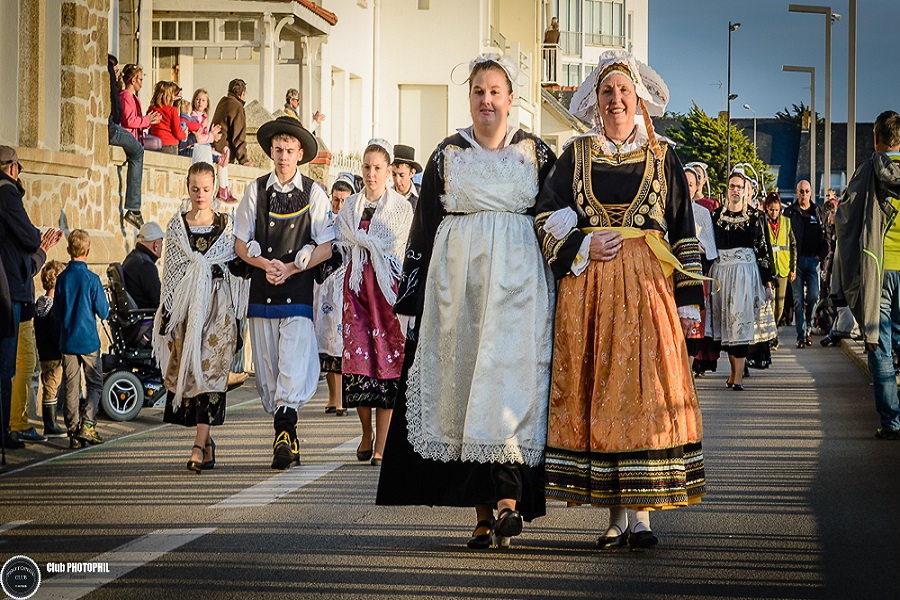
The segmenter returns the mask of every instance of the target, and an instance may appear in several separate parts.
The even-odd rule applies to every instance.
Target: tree
[[[688,114],[677,118],[677,125],[668,131],[667,135],[678,144],[678,153],[683,163],[698,161],[708,164],[707,174],[712,195],[721,198],[725,197],[726,182],[727,142],[727,121],[709,116],[694,103]],[[757,158],[751,141],[744,135],[743,131],[731,125],[731,166],[741,163],[748,163],[769,183],[774,179],[768,172],[768,166]]]
[[[776,119],[792,122],[804,129],[808,129],[808,124],[810,108],[801,101],[800,104],[792,103],[791,109],[786,108],[782,111],[775,112]],[[817,123],[824,123],[824,119],[820,117],[817,112]]]

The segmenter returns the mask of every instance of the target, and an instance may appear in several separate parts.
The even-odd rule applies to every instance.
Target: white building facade
[[[316,132],[334,155],[359,156],[369,138],[378,137],[415,147],[421,163],[442,138],[471,123],[465,81],[468,62],[481,53],[502,53],[520,67],[509,124],[540,135],[549,129],[554,147],[579,129],[541,96],[546,85],[577,86],[605,48],[627,48],[644,61],[647,56],[647,0],[191,0],[113,0],[113,21],[119,26],[111,36],[121,62],[141,62],[148,77],[141,97],[147,106],[154,82],[163,79],[177,81],[188,99],[196,88],[206,88],[213,104],[225,93],[229,80],[241,77],[248,85],[247,101],[258,100],[270,113],[281,111],[287,88],[301,90],[301,116],[307,127],[317,109],[327,116]],[[554,56],[555,77],[548,81],[548,50],[542,39],[552,16],[560,17],[561,40]]]

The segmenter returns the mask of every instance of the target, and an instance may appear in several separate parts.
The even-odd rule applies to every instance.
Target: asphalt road
[[[80,451],[68,451],[62,439],[10,453],[0,480],[0,561],[22,553],[38,563],[44,581],[33,598],[149,599],[212,598],[422,599],[569,598],[670,599],[691,598],[898,598],[896,562],[900,514],[900,443],[872,439],[877,422],[867,378],[839,348],[792,349],[790,331],[782,330],[783,343],[770,370],[753,372],[743,393],[725,390],[727,362],[720,359],[720,371],[697,381],[704,418],[704,443],[709,493],[699,506],[651,515],[661,545],[652,552],[597,553],[591,547],[608,517],[605,510],[550,503],[547,516],[530,524],[509,551],[472,552],[465,547],[475,517],[471,510],[421,507],[380,507],[373,504],[379,468],[354,460],[360,425],[354,413],[344,418],[324,414],[325,387],[299,415],[304,467],[283,472],[270,470],[272,427],[251,383],[230,395],[227,423],[213,431],[218,445],[216,470],[197,476],[185,468],[193,436],[190,430],[162,423],[160,409],[145,409],[135,422],[98,424],[108,443]],[[110,573],[49,573],[47,565],[85,562],[106,565]]]

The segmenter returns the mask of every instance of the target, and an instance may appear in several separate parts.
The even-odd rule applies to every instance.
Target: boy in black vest
[[[275,435],[272,468],[282,470],[300,463],[299,444],[296,432],[297,410],[310,400],[317,388],[320,367],[313,321],[313,267],[331,257],[334,232],[330,201],[324,190],[312,180],[299,173],[298,166],[316,157],[317,145],[314,137],[295,119],[281,117],[260,127],[257,136],[260,145],[274,162],[274,171],[250,184],[235,214],[235,253],[252,267],[248,315],[257,387],[264,407],[274,418]]]

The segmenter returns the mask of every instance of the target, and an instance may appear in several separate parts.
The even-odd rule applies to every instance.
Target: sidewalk
[[[866,354],[864,345],[862,340],[848,339],[841,340],[841,347],[850,359],[862,370],[865,375],[871,379],[871,375],[868,367]]]

